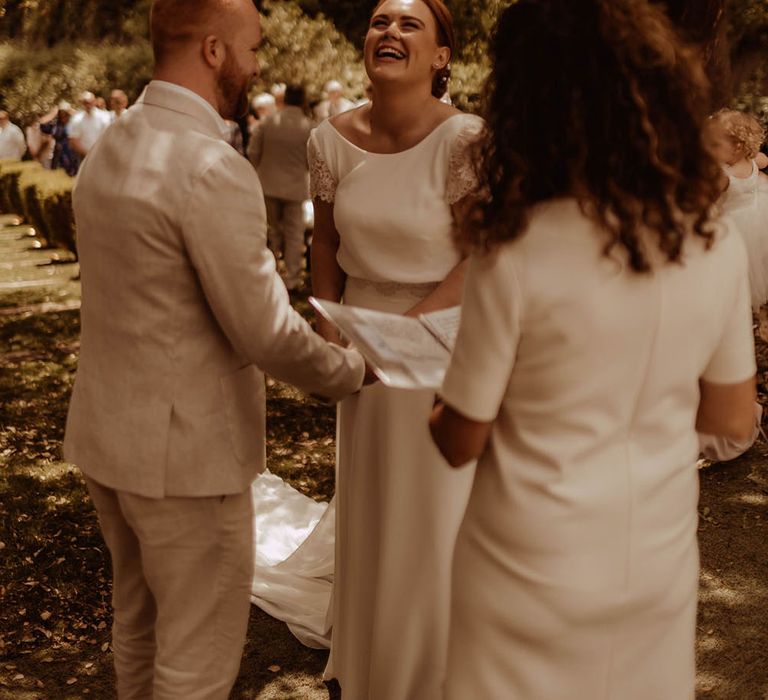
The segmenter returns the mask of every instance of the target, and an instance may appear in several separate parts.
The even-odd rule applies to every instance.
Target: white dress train
[[[267,471],[257,477],[251,488],[254,507],[254,532],[255,564],[251,598],[252,602],[272,616],[285,622],[293,634],[306,646],[319,649],[330,647],[330,631],[331,621],[330,606],[334,566],[335,502],[318,503],[294,489],[274,474]]]

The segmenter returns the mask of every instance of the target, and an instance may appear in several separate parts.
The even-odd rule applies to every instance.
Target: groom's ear
[[[201,50],[203,59],[208,66],[215,69],[220,68],[224,61],[226,56],[226,46],[217,35],[209,35],[204,38],[201,46]]]

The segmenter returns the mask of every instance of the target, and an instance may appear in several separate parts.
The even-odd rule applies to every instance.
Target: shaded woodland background
[[[62,98],[72,100],[83,88],[105,93],[114,87],[123,87],[132,99],[138,95],[151,74],[151,55],[148,43],[148,17],[151,0],[0,0],[0,100],[19,121],[26,122]],[[263,87],[288,78],[305,84],[311,97],[319,97],[325,80],[339,78],[352,96],[362,95],[365,77],[359,53],[374,0],[256,0],[264,14],[266,40],[263,55]],[[702,46],[715,87],[715,107],[731,104],[750,109],[768,123],[768,0],[668,0],[663,3],[685,34]],[[447,0],[455,16],[460,52],[456,57],[451,92],[458,107],[476,111],[480,108],[482,84],[487,71],[486,42],[498,12],[509,0]]]

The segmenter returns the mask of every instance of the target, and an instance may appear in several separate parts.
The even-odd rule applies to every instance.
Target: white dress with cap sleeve
[[[457,472],[447,466],[429,437],[428,422],[434,397],[433,392],[395,390],[376,384],[341,402],[337,415],[336,557],[331,655],[325,676],[339,680],[344,697],[360,700],[436,700],[441,697],[446,665],[451,562],[455,539],[469,493],[473,469]],[[323,122],[310,137],[309,150],[313,196],[333,204],[335,224],[340,238],[337,262],[347,275],[344,303],[402,314],[434,289],[461,260],[452,240],[453,224],[451,205],[470,192],[475,185],[467,159],[467,147],[483,123],[475,116],[457,115],[446,120],[413,148],[394,154],[369,153],[345,139],[330,122]]]
[[[748,255],[751,302],[755,310],[768,301],[768,179],[761,175],[756,163],[753,159],[751,175],[745,178],[736,177],[726,170],[729,182],[728,188],[723,196],[722,205],[724,213],[732,218],[745,243]]]

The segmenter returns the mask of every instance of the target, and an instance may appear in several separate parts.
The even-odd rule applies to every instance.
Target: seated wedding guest
[[[8,112],[4,110],[0,110],[0,159],[21,159],[25,154],[27,147],[24,134],[20,127],[10,121],[10,117]]]
[[[80,95],[81,110],[74,115],[69,125],[69,136],[73,150],[81,157],[85,157],[101,135],[109,125],[111,121],[108,113],[96,105],[97,98],[90,91],[85,91]]]
[[[71,146],[69,138],[69,125],[73,114],[73,110],[68,102],[63,101],[47,115],[40,119],[40,130],[53,138],[54,144],[51,165],[51,169],[62,169],[68,174],[72,176],[76,175],[80,163],[80,159]]]
[[[64,449],[67,460],[82,469],[112,561],[114,622],[112,639],[118,698],[181,700],[226,700],[236,677],[247,629],[253,561],[251,482],[265,468],[265,371],[310,393],[336,400],[360,389],[366,369],[358,353],[324,342],[292,307],[266,244],[266,215],[257,174],[225,141],[226,124],[247,112],[249,90],[259,71],[256,53],[261,41],[260,19],[252,0],[154,0],[150,25],[155,68],[142,100],[118,120],[98,140],[83,163],[73,195],[82,279],[82,334],[80,359],[67,421]]]
[[[325,99],[318,104],[315,110],[315,116],[318,122],[345,112],[355,107],[353,102],[344,97],[342,84],[336,80],[331,80],[326,83],[324,87]]]
[[[474,250],[466,280],[461,330],[431,425],[435,441],[452,466],[480,457],[455,552],[446,698],[496,700],[677,700],[694,698],[694,652],[698,579],[698,431],[741,442],[749,439],[754,428],[755,367],[746,255],[741,237],[712,217],[719,194],[718,167],[702,144],[701,131],[707,105],[706,82],[696,51],[680,41],[661,9],[642,0],[520,0],[503,12],[492,43],[492,70],[487,89],[487,128],[479,153],[478,174],[485,199],[472,208],[462,227],[462,243]]]
[[[47,169],[51,168],[52,159],[54,147],[54,140],[51,135],[43,133],[40,127],[41,123],[41,119],[45,117],[45,114],[40,114],[35,116],[25,130],[27,148],[31,158],[37,161]]]
[[[284,109],[259,121],[252,134],[248,150],[248,157],[258,172],[266,201],[270,245],[276,256],[282,257],[285,265],[284,280],[287,288],[292,291],[300,285],[302,265],[304,258],[304,225],[303,204],[309,197],[309,169],[307,155],[307,142],[315,123],[305,113],[305,92],[303,87],[291,85],[286,88]]]
[[[129,101],[126,93],[122,90],[118,89],[113,89],[110,94],[110,120],[114,121],[124,114],[124,112],[128,109]]]

